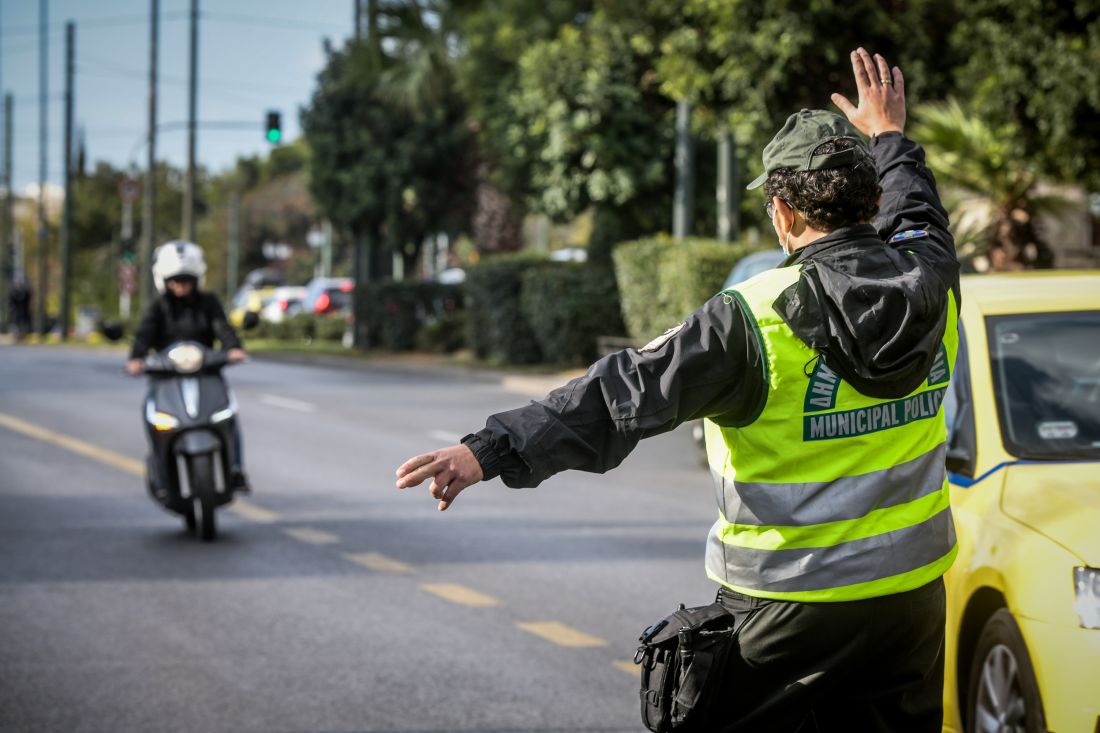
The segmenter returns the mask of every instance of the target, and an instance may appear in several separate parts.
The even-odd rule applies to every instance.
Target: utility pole
[[[731,131],[726,131],[720,134],[718,142],[718,184],[716,192],[717,206],[717,227],[718,239],[723,242],[737,241],[740,234],[739,210],[740,192],[735,142],[735,134]]]
[[[39,334],[44,333],[46,322],[46,305],[48,290],[48,231],[45,201],[45,189],[48,172],[47,165],[48,91],[48,0],[39,0],[40,37],[39,42],[39,94],[39,159],[38,222],[38,291],[35,295],[34,331]]]
[[[674,197],[673,222],[673,237],[680,239],[690,235],[694,213],[693,209],[694,205],[694,143],[690,131],[691,113],[691,103],[682,101],[677,104],[675,161],[676,171],[676,185]]]
[[[8,290],[10,274],[7,265],[8,261],[7,254],[9,245],[8,234],[8,208],[7,203],[10,197],[10,189],[11,181],[8,172],[8,148],[5,137],[4,142],[0,149],[0,155],[2,155],[4,200],[0,202],[0,333],[6,333],[8,329]],[[0,93],[3,89],[2,62],[2,53],[0,53]],[[2,18],[0,18],[0,38],[2,38]],[[5,118],[5,132],[6,130],[6,116]],[[7,99],[5,95],[5,105]]]
[[[354,40],[358,41],[361,40],[361,29],[362,13],[361,0],[353,0],[354,24]]]
[[[70,323],[71,255],[71,224],[73,203],[72,198],[72,183],[74,84],[75,23],[69,20],[66,24],[66,40],[65,109],[63,158],[64,168],[64,205],[60,239],[61,291],[59,321],[62,341],[67,338]]]
[[[226,277],[226,297],[228,303],[235,293],[239,275],[240,225],[240,192],[236,188],[231,192],[229,208],[227,260]]]
[[[190,61],[188,135],[186,180],[183,201],[183,229],[182,238],[187,241],[194,241],[194,204],[196,171],[195,162],[196,137],[197,93],[197,57],[198,35],[198,0],[191,0],[190,21]]]
[[[12,193],[12,128],[13,106],[12,94],[4,94],[4,120],[3,124],[4,136],[3,142],[4,160],[3,167],[4,199],[0,213],[0,333],[9,331],[8,286],[14,274],[14,236],[10,234],[14,231]]]
[[[147,307],[153,296],[151,265],[155,228],[156,172],[155,168],[157,103],[157,75],[159,0],[151,0],[150,35],[150,56],[148,102],[147,170],[144,189],[141,255],[138,259],[140,287],[141,308]]]

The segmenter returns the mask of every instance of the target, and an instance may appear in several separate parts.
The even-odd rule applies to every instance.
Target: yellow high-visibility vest
[[[766,272],[724,292],[740,304],[755,329],[765,358],[767,396],[760,413],[745,426],[724,428],[707,419],[705,429],[708,457],[717,492],[719,516],[708,537],[706,572],[715,581],[738,592],[757,597],[813,602],[858,600],[915,589],[941,576],[953,562],[957,551],[946,470],[946,426],[941,406],[955,361],[958,342],[958,312],[953,293],[948,290],[949,310],[945,335],[926,382],[901,400],[866,397],[841,379],[790,328],[771,306],[783,290],[797,281],[800,267],[786,267]]]

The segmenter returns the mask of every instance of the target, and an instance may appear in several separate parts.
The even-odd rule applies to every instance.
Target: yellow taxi
[[[276,289],[274,286],[266,287],[242,287],[235,295],[232,302],[230,311],[227,316],[228,321],[236,328],[243,328],[246,314],[254,312],[258,316],[274,294]]]
[[[944,730],[954,733],[1003,732],[1100,733],[1100,271],[1062,272],[964,276],[962,283],[962,340],[955,370],[944,405],[949,431],[948,465],[959,549],[958,559],[947,575],[947,620]]]

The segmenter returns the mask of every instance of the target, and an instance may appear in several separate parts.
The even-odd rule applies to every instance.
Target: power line
[[[212,12],[202,12],[202,18],[221,22],[241,24],[253,26],[260,25],[279,29],[315,32],[331,32],[334,27],[315,23],[310,20],[249,15],[232,13]]]
[[[74,19],[79,25],[81,29],[112,28],[134,25],[146,25],[149,21],[148,15],[132,15],[130,16],[111,16],[87,17]],[[5,27],[0,33],[0,37],[28,35],[38,35],[41,29],[37,24]],[[179,20],[188,17],[187,12],[183,11],[163,13],[160,20]],[[64,33],[65,27],[64,23],[47,24],[47,33],[51,35]]]

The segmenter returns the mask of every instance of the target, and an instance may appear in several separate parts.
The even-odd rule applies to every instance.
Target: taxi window
[[[1012,454],[1020,458],[1051,459],[1100,458],[1100,310],[1063,313],[1022,314],[988,317],[987,322],[995,398],[1005,447]]]

